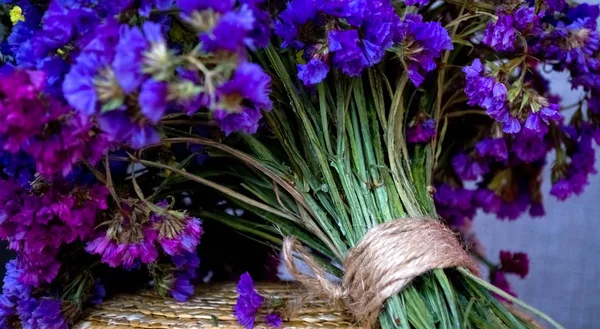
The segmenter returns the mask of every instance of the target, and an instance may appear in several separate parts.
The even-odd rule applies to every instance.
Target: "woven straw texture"
[[[87,310],[84,315],[83,320],[74,326],[75,329],[95,329],[156,328],[166,329],[185,328],[241,328],[233,316],[233,308],[236,302],[237,296],[235,283],[217,285],[203,286],[197,288],[194,296],[189,301],[181,303],[171,299],[162,298],[150,292],[146,292],[134,295],[122,295],[104,302],[98,307]],[[339,310],[332,308],[325,303],[319,301],[305,304],[296,316],[284,322],[282,328],[311,329],[309,328],[329,329],[360,328],[352,323],[350,317]],[[302,289],[295,285],[268,283],[261,283],[256,286],[258,290],[268,296],[287,300],[300,293]],[[259,329],[268,328],[259,314],[255,327]]]

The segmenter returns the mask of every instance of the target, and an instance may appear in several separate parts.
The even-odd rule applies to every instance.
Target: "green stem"
[[[467,277],[488,290],[504,298],[513,303],[518,305],[524,309],[546,321],[558,329],[564,329],[564,327],[542,312],[537,309],[507,293],[484,280],[474,275],[469,271],[463,268],[459,268],[460,272]]]

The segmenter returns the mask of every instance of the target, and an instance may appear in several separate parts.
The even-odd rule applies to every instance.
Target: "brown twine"
[[[302,303],[307,299],[324,298],[337,305],[345,307],[361,324],[369,328],[373,327],[386,299],[398,293],[408,285],[413,279],[430,270],[455,267],[464,267],[479,276],[477,264],[462,247],[453,232],[437,221],[424,217],[390,221],[372,228],[356,246],[350,250],[343,261],[344,277],[341,285],[329,281],[324,270],[295,238],[287,237],[284,241],[282,251],[282,260],[291,275],[308,290],[297,302]],[[314,276],[302,273],[293,261],[295,252],[313,272]]]

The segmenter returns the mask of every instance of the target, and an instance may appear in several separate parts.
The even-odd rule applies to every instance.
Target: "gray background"
[[[528,253],[530,260],[530,274],[524,279],[510,275],[506,276],[521,299],[549,315],[566,328],[583,329],[591,329],[600,328],[600,284],[595,280],[600,280],[600,192],[600,175],[590,176],[590,184],[581,196],[576,196],[561,202],[549,195],[550,185],[550,168],[554,157],[551,153],[544,175],[543,189],[547,216],[533,219],[525,216],[513,222],[497,220],[495,217],[481,213],[476,216],[474,227],[490,259],[497,261],[500,250],[521,251]],[[564,74],[552,74],[550,78],[552,91],[562,96],[564,105],[576,103],[582,92],[569,90],[568,76]],[[596,169],[600,169],[600,150],[596,146]],[[600,4],[600,0],[588,1]]]

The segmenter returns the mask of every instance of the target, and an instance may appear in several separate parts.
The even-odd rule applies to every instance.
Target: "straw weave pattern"
[[[195,295],[186,302],[178,302],[173,299],[162,298],[151,292],[144,292],[134,295],[120,295],[106,301],[97,307],[86,310],[82,319],[73,329],[114,329],[137,328],[183,329],[202,328],[242,328],[236,321],[233,315],[233,307],[237,300],[236,285],[232,283],[224,284],[200,286],[196,288]],[[284,322],[282,328],[315,329],[333,329],[360,328],[353,324],[350,316],[322,301],[313,301],[303,305],[302,309],[292,318]],[[297,285],[284,283],[257,283],[257,289],[266,295],[284,300],[288,300],[302,293],[304,289]],[[268,328],[259,314],[254,328],[263,329]]]

